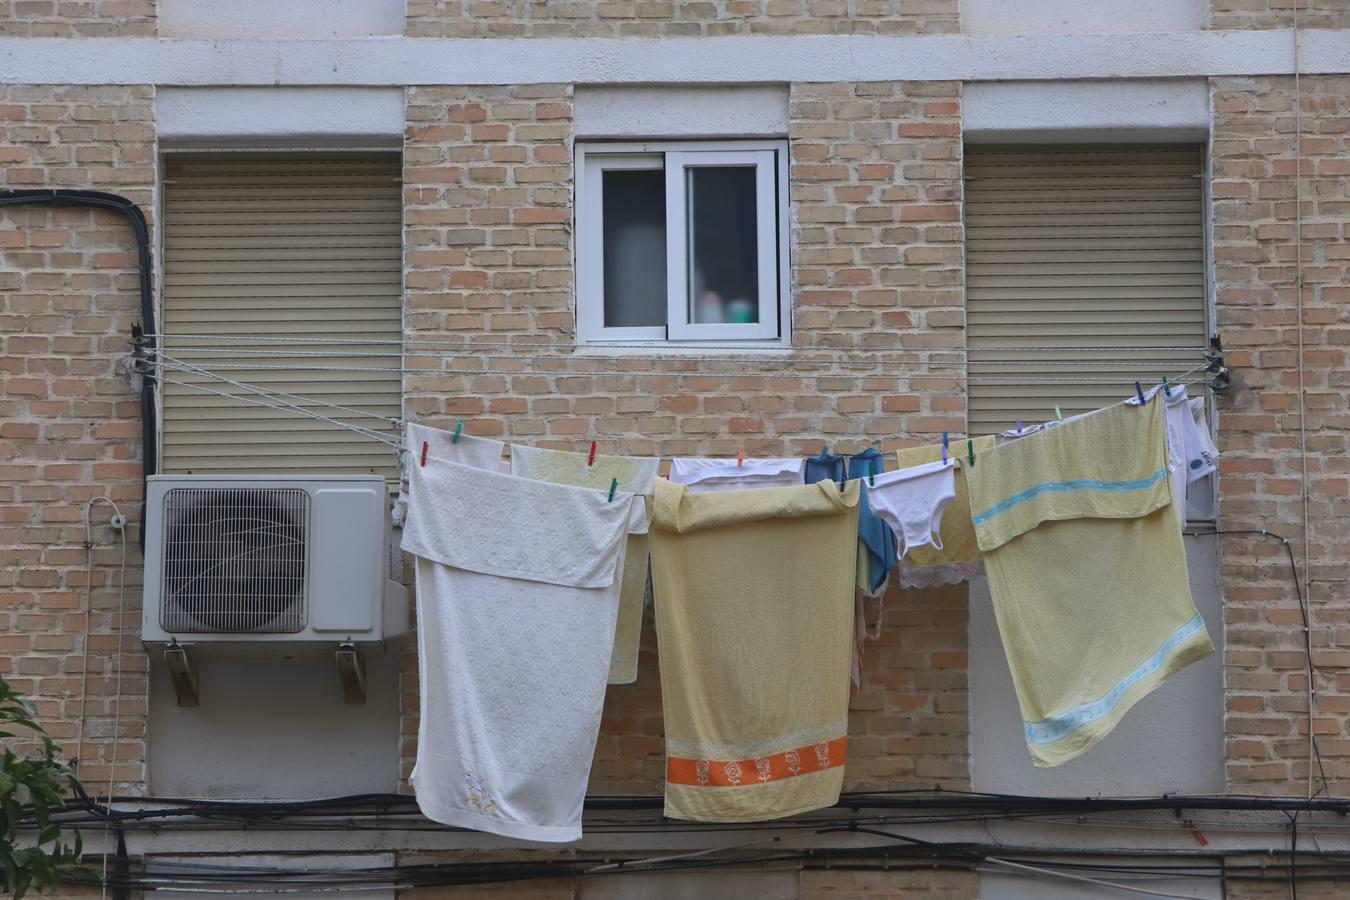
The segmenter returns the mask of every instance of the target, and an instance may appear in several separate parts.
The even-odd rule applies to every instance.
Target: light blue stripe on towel
[[[1044,482],[1015,494],[972,517],[973,524],[981,524],[994,516],[1006,511],[1012,507],[1045,492],[1084,490],[1127,491],[1148,488],[1167,475],[1164,469],[1160,469],[1152,475],[1146,478],[1126,481],[1105,481],[1088,479],[1054,482]]]
[[[1024,722],[1026,740],[1030,744],[1048,744],[1060,740],[1086,724],[1100,719],[1109,714],[1131,687],[1160,668],[1175,647],[1204,629],[1204,622],[1198,613],[1166,639],[1160,647],[1102,697],[1082,703],[1064,712],[1037,722]]]

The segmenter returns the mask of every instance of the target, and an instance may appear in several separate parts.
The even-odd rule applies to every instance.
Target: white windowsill
[[[577,343],[573,356],[612,357],[635,356],[647,357],[666,356],[701,356],[722,354],[751,357],[787,357],[797,350],[783,341],[763,342],[682,342],[652,341],[648,342],[635,341],[610,344],[603,342]]]

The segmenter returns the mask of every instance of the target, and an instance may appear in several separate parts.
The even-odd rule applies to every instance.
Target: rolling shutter
[[[395,420],[401,415],[400,349],[402,298],[402,218],[400,157],[396,154],[312,153],[183,154],[166,160],[163,208],[163,351],[167,356],[256,387],[307,398],[291,402],[328,417],[393,435],[390,422],[344,413],[321,404],[347,407]],[[166,370],[165,377],[230,395],[225,397],[166,382],[163,392],[162,456],[165,473],[251,473],[396,474],[396,459],[387,445],[325,422],[247,402],[259,396],[201,375]],[[306,366],[380,371],[303,371]],[[341,343],[351,339],[386,341],[379,345]]]
[[[1153,385],[1164,375],[1174,376],[1199,364],[1207,335],[1202,173],[1203,148],[1191,145],[1086,147],[1080,146],[966,146],[967,332],[969,360],[969,429],[974,434],[1008,430],[1019,417],[1028,424],[1053,418],[1056,404],[1067,415],[1091,410],[1131,395],[1136,378]]]

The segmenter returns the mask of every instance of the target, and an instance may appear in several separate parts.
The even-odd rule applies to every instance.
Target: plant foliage
[[[35,756],[22,756],[2,744],[3,766],[0,770],[0,891],[18,900],[30,889],[40,892],[56,888],[68,875],[88,876],[88,872],[80,868],[81,844],[78,832],[73,833],[70,843],[66,843],[59,823],[50,820],[51,811],[61,808],[67,788],[78,794],[81,790],[73,767],[56,759],[56,746],[34,719],[33,708],[0,677],[0,739],[12,739],[19,736],[12,728],[24,728],[40,738],[41,753]]]

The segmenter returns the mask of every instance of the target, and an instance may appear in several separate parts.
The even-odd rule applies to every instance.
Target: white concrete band
[[[156,132],[160,141],[185,141],[240,142],[262,137],[290,142],[311,141],[345,141],[400,142],[404,128],[404,90],[399,87],[292,87],[258,88],[211,87],[203,88],[161,87],[155,93]]]
[[[1019,36],[763,36],[657,39],[492,39],[448,40],[395,37],[328,40],[229,40],[0,38],[0,83],[306,86],[475,85],[537,83],[620,84],[702,83],[729,84],[895,80],[1061,80],[1289,74],[1294,69],[1294,38],[1292,30],[1200,31],[1161,34],[1095,34]],[[1350,30],[1303,31],[1301,61],[1303,74],[1350,71]]]
[[[1209,86],[1204,79],[1048,82],[996,82],[968,84],[962,96],[963,136],[969,142],[1103,142],[1204,141],[1209,129]]]
[[[575,89],[573,110],[575,135],[579,138],[665,138],[782,137],[788,133],[788,88],[782,85],[724,86],[672,86],[619,87],[579,86]]]

